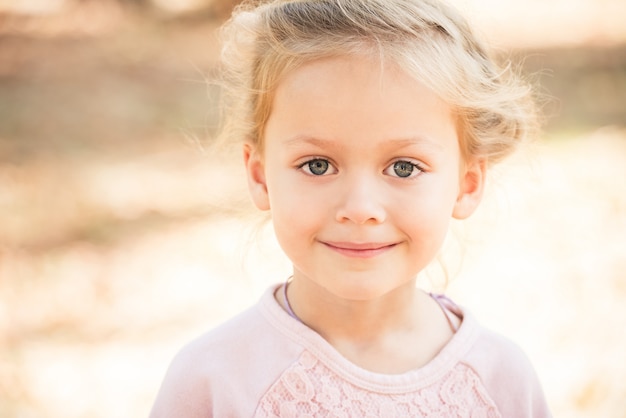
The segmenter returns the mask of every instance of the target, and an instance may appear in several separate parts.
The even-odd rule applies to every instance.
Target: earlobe
[[[453,213],[453,217],[457,219],[464,219],[470,216],[478,206],[482,198],[486,174],[487,163],[485,159],[479,159],[467,164],[460,179],[460,188],[454,208]]]
[[[244,163],[246,167],[247,176],[249,191],[254,204],[261,210],[269,210],[270,208],[269,199],[265,175],[264,165],[262,157],[255,146],[249,143],[244,143],[243,152]]]

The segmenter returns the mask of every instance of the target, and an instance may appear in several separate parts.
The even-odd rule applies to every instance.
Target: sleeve
[[[468,365],[474,369],[480,377],[488,392],[496,404],[502,416],[508,418],[543,418],[552,416],[550,412],[538,378],[530,361],[522,350],[511,341],[499,335],[485,330],[467,356]]]
[[[194,360],[197,357],[193,346],[189,346],[179,352],[170,365],[151,411],[150,418],[172,417],[191,418],[211,416],[210,386],[206,375]]]
[[[253,307],[196,339],[183,348],[174,358],[167,372],[152,408],[150,418],[174,417],[178,418],[252,416],[262,396],[283,371],[296,361],[302,350],[301,346],[290,341],[260,313],[258,306]]]

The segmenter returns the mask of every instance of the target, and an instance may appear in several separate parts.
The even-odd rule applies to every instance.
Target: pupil
[[[328,162],[323,160],[314,160],[309,163],[309,168],[312,173],[316,175],[321,175],[325,173],[328,169]]]
[[[404,161],[399,161],[395,163],[394,164],[394,172],[400,177],[407,177],[411,175],[413,171],[414,167],[411,163]]]

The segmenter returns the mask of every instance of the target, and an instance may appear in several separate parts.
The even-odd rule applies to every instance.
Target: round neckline
[[[263,296],[259,304],[263,313],[271,324],[285,336],[302,347],[331,370],[351,383],[369,390],[387,393],[403,393],[417,390],[433,383],[451,370],[470,349],[477,337],[477,328],[473,317],[462,308],[458,308],[458,314],[462,316],[462,321],[457,331],[448,342],[434,358],[421,367],[397,374],[387,374],[375,372],[365,369],[353,363],[336,350],[333,346],[316,332],[289,315],[274,296],[276,292],[281,290],[282,283],[270,287]]]

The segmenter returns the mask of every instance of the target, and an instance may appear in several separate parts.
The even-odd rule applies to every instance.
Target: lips
[[[398,243],[364,243],[342,242],[321,242],[328,248],[344,256],[356,258],[372,258],[383,254],[392,249]]]

